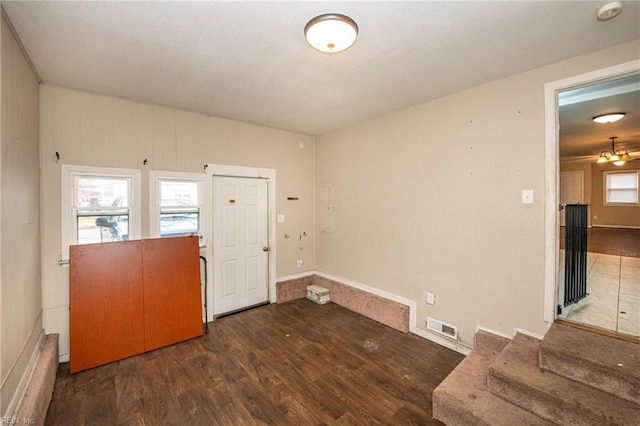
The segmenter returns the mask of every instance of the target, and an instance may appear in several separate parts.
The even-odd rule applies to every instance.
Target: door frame
[[[276,303],[276,216],[276,170],[274,169],[228,165],[207,163],[205,167],[207,173],[212,181],[214,176],[225,177],[254,178],[259,178],[266,179],[267,183],[267,222],[268,244],[269,249],[268,256],[268,297],[270,303]],[[208,259],[211,270],[209,275],[212,279],[210,287],[212,306],[213,308],[213,257],[216,255],[213,251],[213,241],[211,241],[211,259]],[[213,199],[211,209],[213,212]],[[211,184],[211,192],[214,188]],[[215,238],[212,234],[211,238]]]
[[[548,323],[553,323],[557,315],[557,294],[559,259],[559,138],[558,103],[558,93],[565,90],[635,73],[640,72],[640,60],[632,61],[552,82],[545,84],[544,91],[545,131],[545,250],[544,321]]]

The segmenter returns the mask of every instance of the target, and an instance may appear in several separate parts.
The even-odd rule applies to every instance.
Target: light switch
[[[277,216],[277,222],[280,223],[285,223],[285,215],[281,214],[280,214],[278,215]]]
[[[431,305],[435,304],[435,294],[430,292],[428,293],[427,294],[427,298],[426,302]]]
[[[522,204],[533,204],[533,190],[529,189],[527,190],[522,190]]]

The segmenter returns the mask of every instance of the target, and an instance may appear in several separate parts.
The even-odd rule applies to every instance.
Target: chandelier
[[[615,139],[618,138],[614,136],[609,138],[611,141],[611,151],[603,151],[598,158],[597,163],[604,163],[608,162],[612,163],[617,166],[623,165],[630,157],[627,150],[615,150]]]

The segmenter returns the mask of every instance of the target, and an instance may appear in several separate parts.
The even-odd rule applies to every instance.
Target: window
[[[129,197],[131,182],[131,178],[111,178],[95,176],[74,176],[74,200],[75,224],[74,229],[76,238],[73,240],[78,244],[85,244],[127,240],[129,236],[129,212],[130,208]]]
[[[605,186],[605,204],[638,204],[639,171],[634,171],[632,172],[604,172]]]
[[[169,237],[196,234],[203,235],[202,223],[203,211],[203,183],[205,179],[205,174],[196,174],[172,172],[158,172],[152,171],[150,175],[151,179],[151,235],[157,237]]]
[[[62,258],[68,259],[69,245],[76,244],[88,244],[109,242],[140,238],[140,217],[139,213],[140,185],[140,171],[133,170],[84,167],[78,166],[62,166]]]

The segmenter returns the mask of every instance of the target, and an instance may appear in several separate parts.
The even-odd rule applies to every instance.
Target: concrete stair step
[[[640,406],[634,403],[545,370],[539,368],[539,353],[541,341],[532,337],[517,333],[512,340],[496,357],[489,368],[488,383],[489,392],[556,424],[599,425],[637,425],[640,418]]]
[[[487,373],[492,362],[510,340],[483,331],[479,331],[476,335],[476,345],[474,349],[449,375],[433,392],[433,417],[449,426],[464,425],[549,425],[550,423],[492,394],[487,387]]]
[[[540,347],[539,366],[544,369],[604,391],[640,405],[640,344],[621,340],[560,324],[554,324],[544,338]]]

